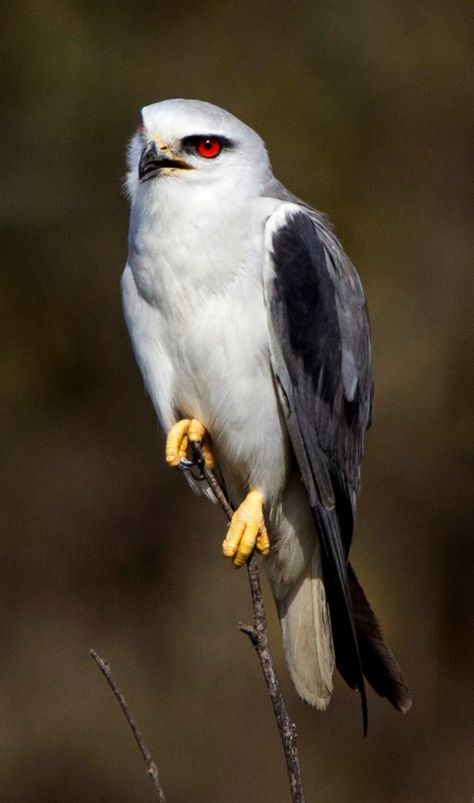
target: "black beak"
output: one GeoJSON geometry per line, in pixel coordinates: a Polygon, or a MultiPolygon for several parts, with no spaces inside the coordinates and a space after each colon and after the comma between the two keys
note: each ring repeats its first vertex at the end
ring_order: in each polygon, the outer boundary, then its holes
{"type": "Polygon", "coordinates": [[[144,148],[140,158],[138,170],[140,182],[144,182],[150,179],[159,173],[162,168],[171,167],[185,169],[191,169],[189,165],[178,159],[171,159],[163,153],[158,150],[155,142],[151,141],[144,148]]]}

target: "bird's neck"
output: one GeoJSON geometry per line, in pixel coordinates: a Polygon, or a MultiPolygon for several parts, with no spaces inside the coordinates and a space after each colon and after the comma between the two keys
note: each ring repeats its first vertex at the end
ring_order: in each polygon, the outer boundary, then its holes
{"type": "Polygon", "coordinates": [[[132,208],[129,242],[129,261],[140,293],[156,306],[168,308],[184,303],[197,303],[211,292],[219,292],[242,268],[245,262],[251,228],[251,203],[246,199],[235,197],[221,197],[217,192],[195,191],[180,192],[181,188],[176,186],[161,192],[158,183],[152,197],[136,198],[132,208]]]}

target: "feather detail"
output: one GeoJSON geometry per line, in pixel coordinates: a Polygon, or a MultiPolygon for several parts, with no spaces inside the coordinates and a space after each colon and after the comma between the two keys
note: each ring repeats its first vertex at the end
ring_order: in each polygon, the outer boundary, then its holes
{"type": "Polygon", "coordinates": [[[281,624],[285,655],[292,679],[298,694],[303,700],[321,710],[325,710],[329,703],[333,689],[334,651],[328,610],[322,574],[319,544],[316,543],[311,560],[304,575],[293,587],[287,597],[277,603],[281,624]]]}
{"type": "Polygon", "coordinates": [[[392,705],[398,710],[405,714],[412,706],[412,700],[399,666],[389,647],[385,641],[378,621],[370,606],[351,565],[348,564],[348,576],[353,608],[354,619],[360,656],[363,672],[368,682],[379,695],[387,698],[392,705]]]}

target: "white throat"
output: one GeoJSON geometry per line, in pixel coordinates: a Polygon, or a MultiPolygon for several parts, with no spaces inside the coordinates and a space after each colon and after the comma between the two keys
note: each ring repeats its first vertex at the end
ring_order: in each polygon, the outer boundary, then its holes
{"type": "Polygon", "coordinates": [[[249,242],[253,203],[239,188],[220,185],[192,183],[184,176],[178,174],[160,177],[138,187],[132,204],[129,243],[129,263],[140,293],[150,303],[163,309],[179,303],[199,303],[200,297],[220,290],[239,273],[245,262],[246,254],[243,249],[249,242]]]}

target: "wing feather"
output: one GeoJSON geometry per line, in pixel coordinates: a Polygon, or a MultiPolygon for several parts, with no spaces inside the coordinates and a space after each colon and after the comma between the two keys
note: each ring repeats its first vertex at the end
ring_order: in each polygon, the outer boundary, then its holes
{"type": "Polygon", "coordinates": [[[348,576],[347,559],[352,539],[364,433],[370,420],[372,385],[370,362],[370,335],[364,297],[358,276],[337,241],[321,219],[295,204],[285,204],[267,221],[266,238],[268,256],[265,279],[265,289],[271,334],[272,366],[286,412],[288,430],[296,457],[306,485],[322,542],[325,580],[330,609],[338,669],[351,687],[360,689],[365,729],[367,712],[363,673],[356,632],[348,576]]]}

